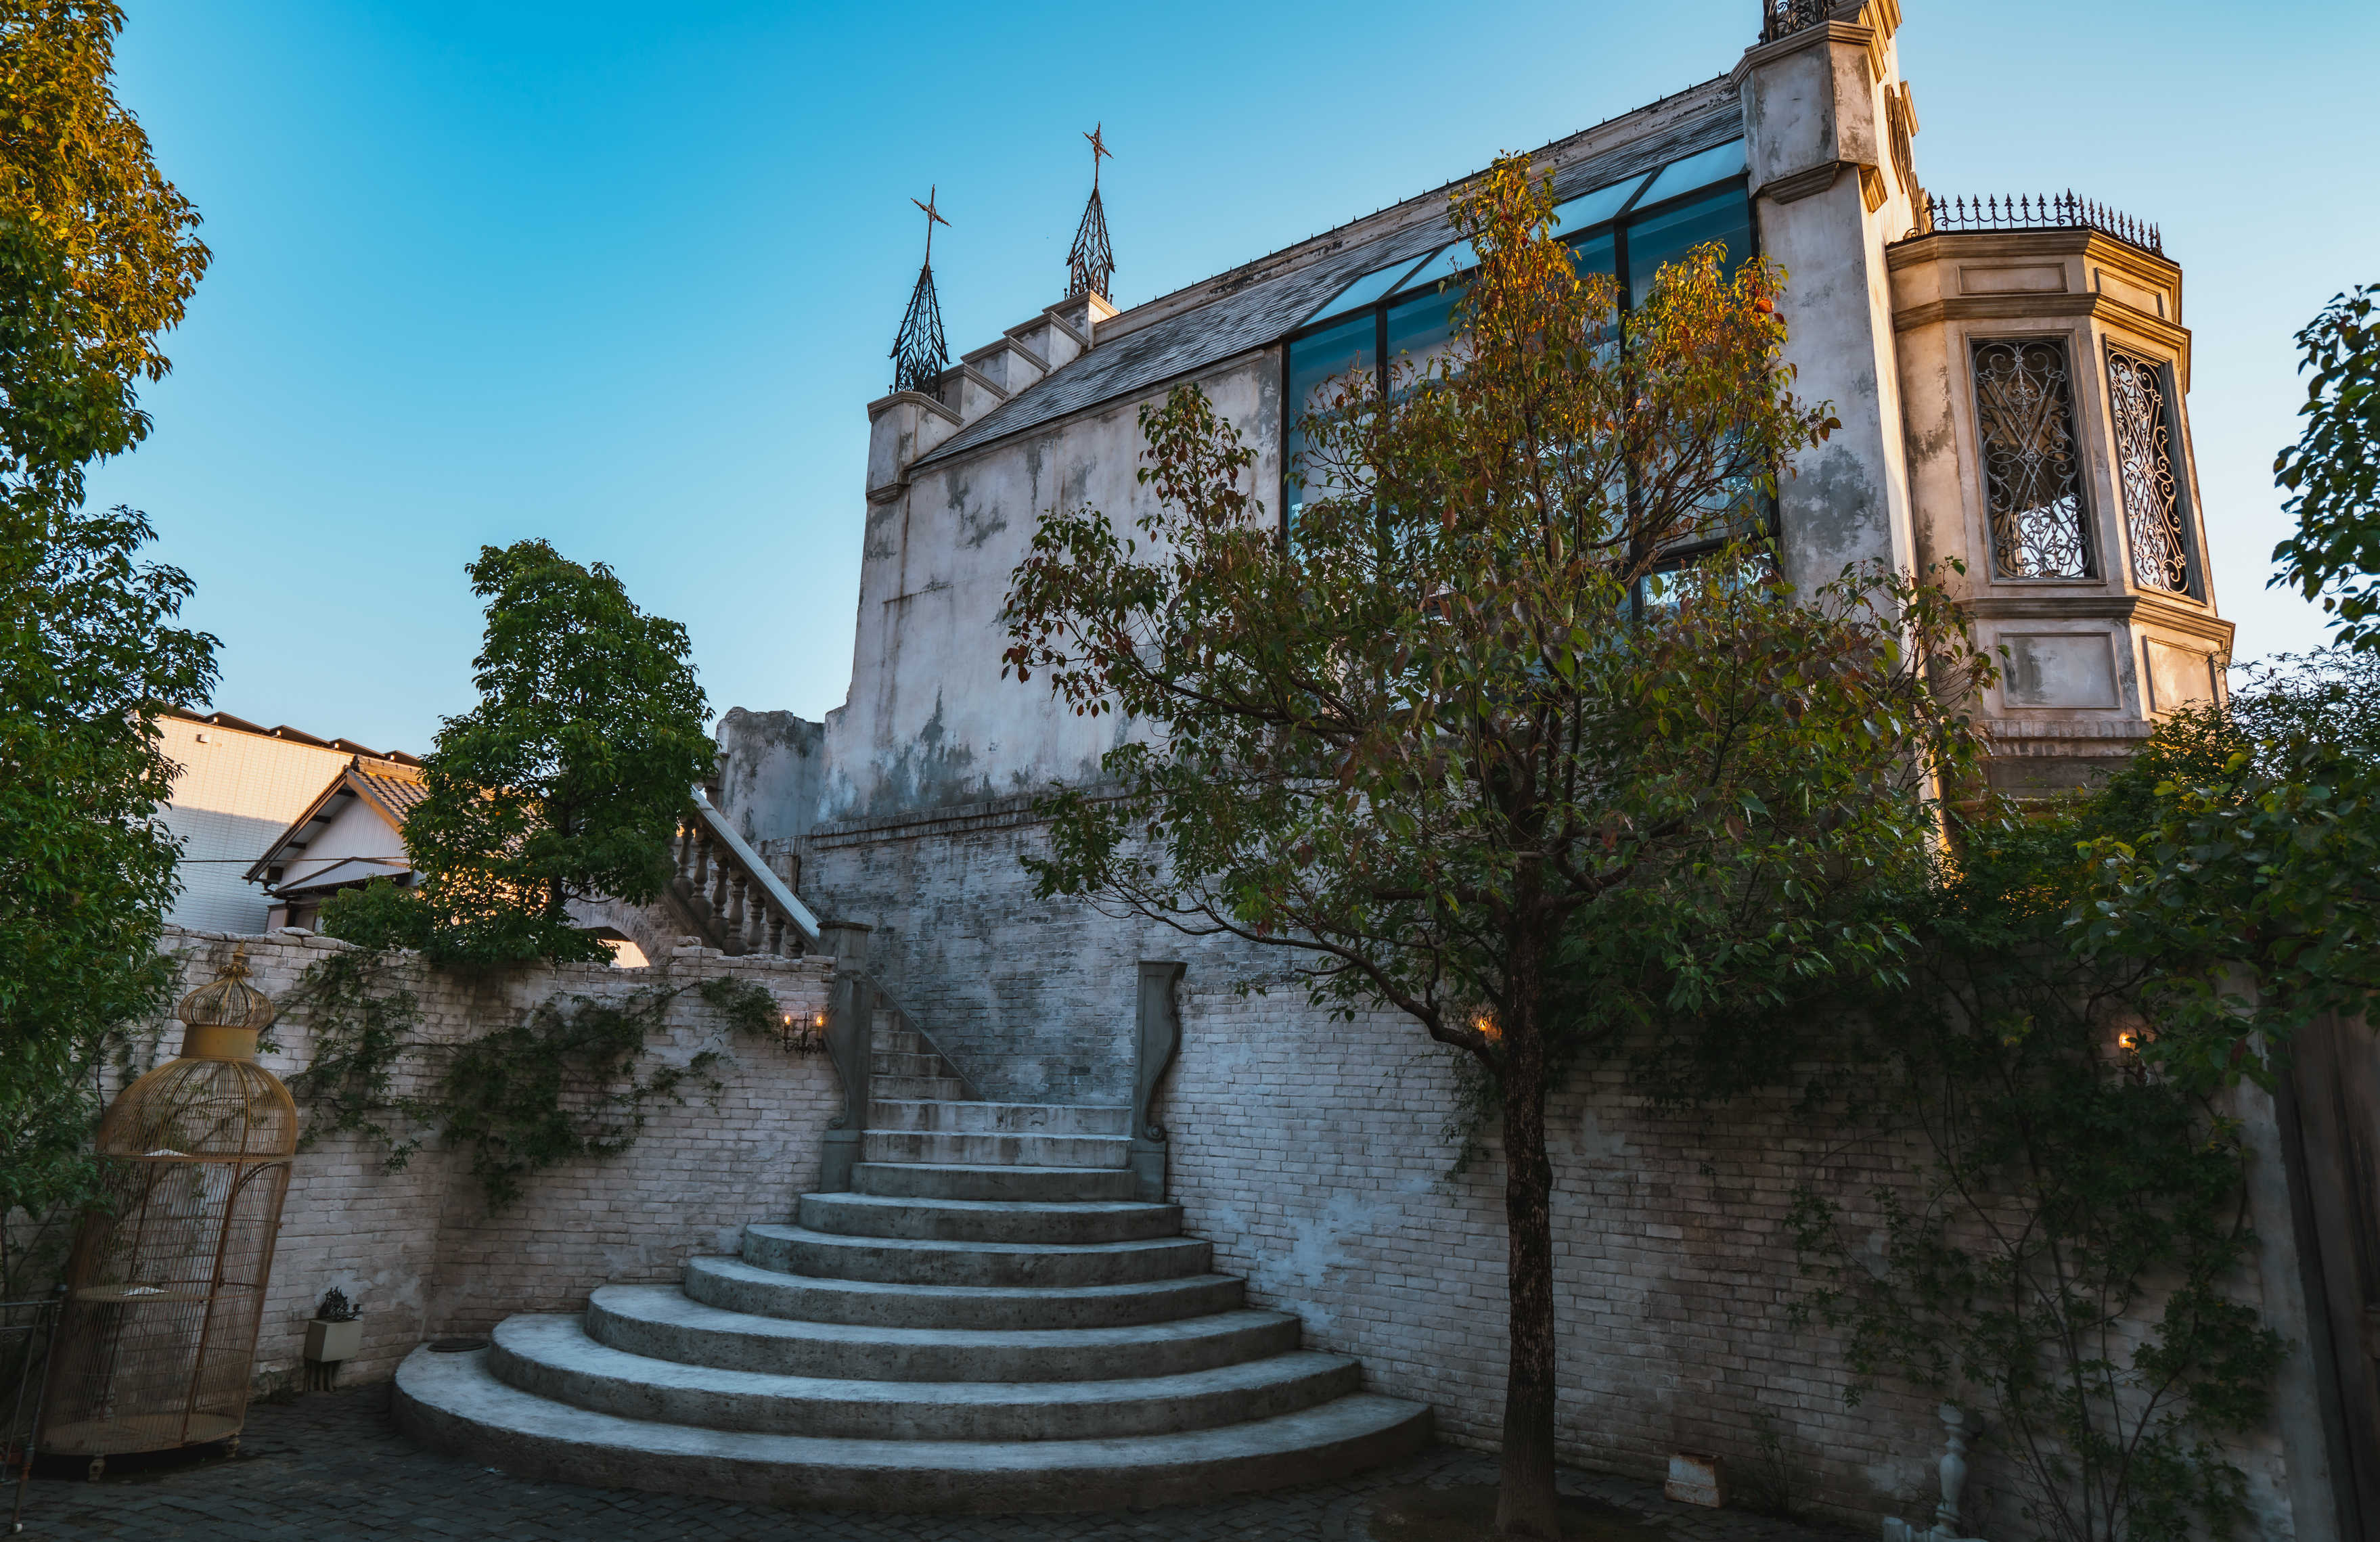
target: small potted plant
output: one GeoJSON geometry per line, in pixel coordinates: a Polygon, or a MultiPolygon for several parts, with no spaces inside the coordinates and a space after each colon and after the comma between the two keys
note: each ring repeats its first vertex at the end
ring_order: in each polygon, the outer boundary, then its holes
{"type": "Polygon", "coordinates": [[[341,1364],[358,1354],[361,1339],[360,1313],[341,1290],[334,1287],[327,1292],[313,1319],[309,1322],[304,1350],[311,1390],[327,1390],[334,1385],[341,1364]]]}

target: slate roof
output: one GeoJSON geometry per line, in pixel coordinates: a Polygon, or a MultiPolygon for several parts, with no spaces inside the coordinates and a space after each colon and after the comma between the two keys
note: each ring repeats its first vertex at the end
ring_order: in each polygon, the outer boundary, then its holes
{"type": "MultiPolygon", "coordinates": [[[[1293,329],[1348,281],[1395,261],[1420,257],[1451,238],[1442,189],[1398,207],[1413,211],[1411,222],[1271,277],[1262,272],[1273,262],[1250,263],[1242,285],[1207,303],[1106,340],[1107,330],[1130,323],[1130,312],[1100,327],[1094,347],[969,424],[915,464],[931,465],[1112,399],[1124,397],[1276,341],[1293,329]]],[[[1730,91],[1711,107],[1600,154],[1563,165],[1556,174],[1557,197],[1566,199],[1742,136],[1741,104],[1730,91]]],[[[1308,239],[1281,256],[1338,244],[1340,233],[1379,219],[1375,215],[1308,239]]]]}

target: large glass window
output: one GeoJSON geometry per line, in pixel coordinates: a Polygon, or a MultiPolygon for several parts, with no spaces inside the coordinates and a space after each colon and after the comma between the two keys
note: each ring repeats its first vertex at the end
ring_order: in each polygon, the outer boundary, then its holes
{"type": "Polygon", "coordinates": [[[1378,323],[1378,310],[1367,308],[1290,344],[1283,415],[1285,426],[1283,472],[1286,484],[1284,504],[1292,512],[1303,501],[1297,460],[1305,446],[1300,423],[1306,414],[1327,410],[1338,384],[1354,370],[1376,369],[1378,323]]]}
{"type": "Polygon", "coordinates": [[[1627,285],[1631,302],[1641,302],[1649,295],[1654,276],[1662,265],[1682,259],[1694,247],[1713,239],[1725,241],[1728,256],[1727,272],[1730,274],[1751,252],[1750,204],[1739,185],[1632,219],[1627,227],[1627,285]]]}
{"type": "MultiPolygon", "coordinates": [[[[1725,242],[1730,272],[1753,254],[1754,240],[1742,141],[1737,140],[1573,197],[1557,205],[1557,235],[1572,248],[1581,274],[1599,273],[1625,279],[1621,305],[1642,302],[1658,270],[1706,240],[1725,242]]],[[[1461,297],[1460,276],[1477,263],[1469,241],[1452,243],[1418,261],[1390,264],[1359,276],[1318,310],[1304,333],[1288,343],[1284,385],[1284,509],[1292,520],[1305,495],[1295,480],[1295,458],[1305,447],[1297,420],[1328,403],[1333,383],[1352,370],[1403,362],[1425,366],[1451,345],[1451,311],[1461,297]]]]}

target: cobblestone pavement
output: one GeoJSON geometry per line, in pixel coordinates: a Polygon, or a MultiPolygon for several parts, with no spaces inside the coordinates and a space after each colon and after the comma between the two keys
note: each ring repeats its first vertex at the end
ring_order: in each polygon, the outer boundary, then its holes
{"type": "MultiPolygon", "coordinates": [[[[1208,1505],[1076,1516],[935,1517],[781,1511],[702,1499],[535,1483],[416,1447],[393,1430],[386,1383],[253,1408],[237,1457],[111,1476],[95,1484],[73,1478],[36,1480],[26,1498],[26,1542],[314,1542],[399,1538],[425,1541],[642,1542],[697,1537],[710,1542],[838,1542],[893,1537],[919,1542],[1147,1542],[1150,1539],[1282,1539],[1286,1542],[1365,1542],[1368,1498],[1396,1485],[1492,1482],[1493,1457],[1440,1445],[1404,1463],[1343,1481],[1228,1500],[1208,1505]]],[[[1653,1486],[1597,1475],[1566,1472],[1562,1487],[1669,1520],[1663,1542],[1847,1542],[1844,1535],[1749,1515],[1671,1505],[1653,1486]]]]}

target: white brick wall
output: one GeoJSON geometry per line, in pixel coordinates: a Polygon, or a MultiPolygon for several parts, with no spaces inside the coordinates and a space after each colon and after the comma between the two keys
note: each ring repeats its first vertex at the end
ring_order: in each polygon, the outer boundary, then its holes
{"type": "MultiPolygon", "coordinates": [[[[652,1054],[681,1062],[705,1048],[723,1051],[717,1102],[689,1084],[686,1105],[657,1104],[635,1146],[616,1158],[573,1160],[527,1180],[521,1199],[492,1216],[463,1155],[429,1142],[400,1172],[383,1173],[380,1147],[355,1135],[322,1142],[295,1159],[256,1362],[261,1375],[298,1366],[305,1323],[328,1288],[341,1287],[365,1312],[364,1353],[344,1374],[352,1382],[384,1377],[423,1338],[462,1330],[483,1330],[516,1310],[575,1310],[595,1286],[613,1281],[673,1281],[688,1255],[733,1251],[743,1223],[788,1217],[795,1196],[816,1180],[818,1136],[840,1107],[840,1092],[825,1055],[790,1053],[772,1041],[731,1032],[690,988],[672,1002],[652,1054]]],[[[395,976],[419,1001],[423,1040],[449,1044],[478,1036],[556,993],[615,999],[645,985],[691,987],[722,975],[759,983],[795,1014],[824,1010],[832,960],[734,957],[688,946],[642,971],[588,965],[529,968],[481,982],[439,975],[408,956],[395,976]]],[[[285,1001],[309,965],[343,945],[326,938],[168,930],[164,946],[179,959],[183,992],[212,977],[237,943],[246,945],[254,985],[285,1001]]],[[[276,1023],[263,1065],[286,1079],[311,1061],[311,1028],[294,1013],[276,1023]]],[[[179,1046],[179,1025],[166,1025],[157,1052],[168,1059],[179,1046]]],[[[415,1056],[398,1091],[421,1091],[422,1061],[415,1056]]]]}

